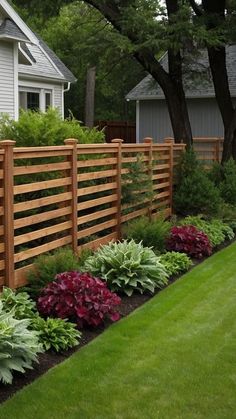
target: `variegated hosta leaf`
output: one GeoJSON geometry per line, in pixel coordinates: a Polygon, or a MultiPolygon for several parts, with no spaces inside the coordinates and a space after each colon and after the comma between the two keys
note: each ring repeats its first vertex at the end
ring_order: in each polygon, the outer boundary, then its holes
{"type": "Polygon", "coordinates": [[[134,290],[142,293],[143,291],[154,292],[155,288],[161,287],[167,283],[167,274],[164,267],[160,262],[160,258],[156,256],[152,249],[143,247],[142,243],[137,243],[132,240],[131,241],[123,240],[125,241],[116,243],[112,242],[107,245],[101,246],[95,254],[86,260],[84,270],[106,281],[111,289],[114,291],[122,291],[131,296],[134,290]]]}

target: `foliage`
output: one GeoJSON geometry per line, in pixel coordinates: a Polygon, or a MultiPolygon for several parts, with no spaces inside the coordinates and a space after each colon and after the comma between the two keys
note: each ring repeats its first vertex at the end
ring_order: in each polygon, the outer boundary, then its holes
{"type": "Polygon", "coordinates": [[[80,125],[79,121],[72,117],[63,121],[57,110],[53,109],[50,109],[46,112],[22,111],[19,120],[17,121],[12,120],[7,114],[0,117],[0,139],[8,139],[15,140],[17,146],[25,146],[29,147],[38,146],[44,146],[63,145],[66,138],[74,138],[78,139],[80,143],[92,143],[103,142],[104,138],[104,133],[95,129],[90,130],[80,125]]]}
{"type": "Polygon", "coordinates": [[[141,293],[148,291],[153,293],[156,287],[162,288],[167,282],[167,275],[163,266],[151,248],[144,247],[141,242],[137,243],[133,240],[129,241],[125,240],[122,242],[115,243],[111,242],[107,245],[102,246],[97,250],[93,256],[89,257],[85,263],[84,269],[101,278],[106,281],[109,287],[114,291],[120,291],[125,292],[130,297],[135,290],[141,293]]]}
{"type": "Polygon", "coordinates": [[[223,165],[222,175],[222,179],[220,183],[219,184],[219,188],[221,195],[225,202],[232,205],[236,205],[236,164],[233,159],[231,159],[223,165]]]}
{"type": "Polygon", "coordinates": [[[219,191],[210,180],[203,168],[197,160],[195,153],[191,150],[183,154],[182,160],[180,164],[178,176],[179,180],[174,195],[174,207],[177,212],[183,215],[187,215],[189,214],[196,215],[200,213],[212,215],[218,212],[221,201],[219,191]]]}
{"type": "Polygon", "coordinates": [[[187,254],[172,251],[171,252],[167,252],[161,255],[160,257],[160,261],[164,266],[166,270],[169,277],[174,276],[172,275],[177,275],[188,270],[193,264],[192,260],[186,255],[187,254]]]}
{"type": "Polygon", "coordinates": [[[30,294],[35,297],[39,295],[40,291],[49,283],[52,282],[57,274],[67,271],[75,271],[80,269],[81,263],[79,258],[75,255],[71,249],[67,248],[61,248],[56,250],[53,254],[47,254],[41,255],[36,259],[34,263],[34,267],[28,272],[27,277],[30,286],[25,288],[30,294]]]}
{"type": "Polygon", "coordinates": [[[226,203],[223,203],[220,208],[219,215],[219,216],[223,221],[225,223],[231,227],[235,232],[236,230],[236,206],[231,205],[226,203]]]}
{"type": "Polygon", "coordinates": [[[77,345],[78,345],[81,334],[77,329],[75,324],[59,318],[50,318],[44,319],[37,315],[31,322],[31,329],[37,331],[39,340],[43,347],[46,351],[50,349],[60,352],[65,351],[77,345]]]}
{"type": "Polygon", "coordinates": [[[188,226],[176,226],[171,229],[171,233],[170,237],[167,241],[167,249],[171,251],[182,252],[180,253],[185,253],[191,257],[199,259],[205,256],[209,256],[212,252],[212,248],[209,240],[206,234],[201,231],[197,230],[194,226],[188,226]]]}
{"type": "Polygon", "coordinates": [[[208,237],[212,246],[214,247],[219,245],[227,239],[233,239],[234,237],[234,233],[233,231],[228,225],[217,219],[214,219],[210,221],[203,219],[201,215],[197,216],[189,216],[185,218],[185,219],[181,221],[181,225],[191,225],[195,226],[198,230],[200,230],[205,233],[208,237]]]}
{"type": "Polygon", "coordinates": [[[13,308],[14,310],[14,317],[19,320],[27,318],[31,318],[35,316],[36,312],[36,303],[32,300],[30,299],[29,295],[25,292],[19,292],[17,293],[11,289],[7,287],[3,287],[3,290],[1,296],[0,294],[0,298],[2,305],[2,307],[5,312],[11,312],[13,308]]]}
{"type": "Polygon", "coordinates": [[[141,217],[128,223],[124,228],[124,235],[128,240],[132,239],[137,242],[142,241],[143,245],[147,247],[152,247],[155,252],[164,252],[166,240],[168,236],[170,231],[171,225],[168,221],[163,220],[163,218],[159,217],[151,220],[147,217],[141,217]]]}
{"type": "Polygon", "coordinates": [[[150,175],[145,171],[147,168],[140,154],[137,154],[137,161],[131,163],[127,163],[125,168],[128,169],[128,173],[122,175],[122,205],[126,204],[143,202],[145,199],[149,199],[153,196],[152,185],[152,181],[150,175]]]}
{"type": "Polygon", "coordinates": [[[37,332],[29,330],[30,320],[26,319],[19,320],[14,317],[14,310],[7,312],[3,312],[2,302],[0,302],[0,376],[0,380],[5,384],[11,384],[13,379],[12,371],[18,371],[24,373],[26,369],[31,369],[33,362],[37,361],[37,353],[42,352],[42,350],[37,337],[37,332]]]}
{"type": "Polygon", "coordinates": [[[56,280],[48,284],[42,291],[37,304],[39,312],[43,315],[47,316],[49,315],[58,317],[63,319],[67,318],[77,322],[78,326],[98,326],[103,323],[106,318],[115,321],[119,319],[119,315],[115,307],[120,304],[120,298],[115,294],[108,290],[106,284],[97,278],[93,278],[90,274],[77,272],[65,272],[56,276],[56,280]]]}

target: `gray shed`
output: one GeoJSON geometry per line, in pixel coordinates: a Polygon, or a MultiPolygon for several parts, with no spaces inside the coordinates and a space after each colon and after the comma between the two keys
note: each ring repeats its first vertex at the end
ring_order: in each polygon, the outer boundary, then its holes
{"type": "MultiPolygon", "coordinates": [[[[224,132],[222,120],[215,98],[213,83],[212,84],[207,54],[204,50],[194,63],[189,62],[186,69],[185,78],[185,89],[190,119],[193,133],[193,137],[222,137],[224,132]]],[[[126,100],[136,100],[136,141],[140,143],[144,137],[152,137],[157,142],[161,142],[166,137],[173,137],[173,133],[164,94],[160,87],[150,75],[148,75],[126,95],[126,100]]],[[[230,89],[232,97],[236,99],[236,45],[227,46],[227,64],[230,89]]],[[[167,70],[168,66],[167,54],[165,54],[160,61],[163,67],[167,70]]]]}

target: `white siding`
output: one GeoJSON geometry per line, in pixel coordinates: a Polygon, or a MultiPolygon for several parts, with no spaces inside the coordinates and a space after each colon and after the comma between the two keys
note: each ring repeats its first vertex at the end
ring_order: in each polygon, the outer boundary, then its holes
{"type": "Polygon", "coordinates": [[[14,118],[14,47],[13,43],[9,43],[0,41],[0,113],[9,113],[10,117],[14,118]]]}
{"type": "Polygon", "coordinates": [[[59,84],[61,85],[55,85],[54,88],[54,107],[59,109],[58,110],[64,119],[63,109],[62,96],[63,84],[59,84]]]}
{"type": "Polygon", "coordinates": [[[31,65],[26,65],[20,64],[19,67],[19,71],[21,74],[25,74],[39,76],[50,77],[54,78],[58,78],[60,79],[64,77],[60,75],[60,74],[55,68],[51,62],[38,46],[34,45],[27,44],[27,46],[36,61],[36,62],[31,65]]]}

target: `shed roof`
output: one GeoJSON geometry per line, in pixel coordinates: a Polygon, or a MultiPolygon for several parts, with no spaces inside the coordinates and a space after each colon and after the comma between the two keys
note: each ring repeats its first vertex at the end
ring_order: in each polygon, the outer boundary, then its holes
{"type": "MultiPolygon", "coordinates": [[[[189,98],[211,98],[215,97],[215,93],[210,71],[208,60],[207,51],[203,50],[197,59],[195,63],[190,64],[188,63],[184,71],[184,81],[186,97],[189,98]]],[[[148,75],[126,95],[126,99],[131,100],[139,100],[164,99],[165,97],[161,88],[151,75],[148,75]]],[[[236,97],[236,45],[231,45],[226,48],[226,55],[228,74],[229,83],[231,95],[236,97]]],[[[164,69],[167,70],[168,66],[168,61],[167,54],[165,54],[160,61],[164,69]]]]}

